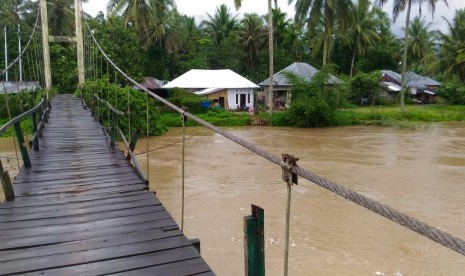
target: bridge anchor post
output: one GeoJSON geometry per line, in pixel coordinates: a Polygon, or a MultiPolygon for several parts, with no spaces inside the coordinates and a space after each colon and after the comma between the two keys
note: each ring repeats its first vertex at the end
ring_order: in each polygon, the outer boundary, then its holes
{"type": "Polygon", "coordinates": [[[244,217],[244,246],[245,268],[245,275],[249,276],[256,275],[261,276],[265,276],[265,259],[264,226],[264,209],[260,207],[255,205],[251,205],[252,215],[244,217]]]}
{"type": "Polygon", "coordinates": [[[17,140],[19,146],[23,161],[24,165],[26,168],[30,168],[31,166],[31,162],[29,156],[29,154],[25,145],[25,141],[22,132],[21,127],[19,122],[18,122],[14,124],[14,128],[17,140]]]}
{"type": "Polygon", "coordinates": [[[1,160],[0,161],[0,180],[2,185],[6,200],[9,201],[11,201],[15,199],[15,195],[14,190],[12,185],[11,180],[7,171],[4,171],[3,166],[1,160]]]}

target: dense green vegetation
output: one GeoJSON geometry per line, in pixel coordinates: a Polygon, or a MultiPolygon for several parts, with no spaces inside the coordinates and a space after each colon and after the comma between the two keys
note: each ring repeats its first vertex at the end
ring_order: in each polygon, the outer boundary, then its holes
{"type": "MultiPolygon", "coordinates": [[[[291,3],[295,4],[296,14],[293,20],[283,13],[275,1],[272,13],[275,72],[296,61],[306,62],[322,71],[310,84],[291,76],[294,83],[292,104],[289,110],[271,115],[259,113],[252,117],[219,110],[205,110],[200,106],[203,99],[179,90],[172,91],[169,100],[212,123],[220,125],[244,125],[259,122],[304,127],[361,124],[373,121],[439,121],[462,120],[463,109],[449,106],[465,104],[465,9],[455,11],[452,18],[447,18],[448,32],[435,31],[423,17],[409,19],[404,32],[409,39],[395,37],[391,30],[391,16],[367,0],[296,0],[291,3]],[[408,106],[405,112],[395,111],[400,99],[392,102],[379,97],[380,69],[401,70],[399,63],[407,70],[429,76],[443,83],[439,91],[440,104],[436,106],[408,106]],[[327,85],[329,72],[343,81],[337,85],[327,85]],[[360,99],[367,99],[370,106],[359,109],[360,99]]],[[[204,22],[197,22],[192,18],[177,11],[175,0],[150,0],[146,1],[110,0],[108,15],[87,16],[86,20],[94,35],[110,59],[139,82],[145,75],[169,81],[191,69],[231,69],[257,83],[268,77],[269,50],[267,14],[240,14],[224,5],[218,6],[214,14],[206,14],[204,22]]],[[[127,94],[131,95],[129,104],[132,114],[131,131],[137,128],[145,129],[145,111],[146,99],[143,93],[124,87],[129,84],[96,51],[87,55],[87,79],[91,80],[82,88],[86,99],[96,93],[121,109],[127,109],[127,94]]],[[[16,24],[22,27],[21,41],[27,41],[36,17],[37,2],[29,0],[6,0],[0,2],[0,26],[7,26],[9,56],[17,56],[16,24]]],[[[54,86],[61,92],[75,91],[77,82],[75,44],[55,43],[50,46],[54,86]]],[[[48,0],[51,35],[73,35],[73,0],[48,0]]],[[[163,134],[167,127],[180,124],[179,115],[150,99],[150,134],[163,134]]],[[[414,1],[410,0],[394,1],[394,18],[411,4],[430,7],[438,0],[414,1]]],[[[11,97],[12,115],[28,108],[31,102],[27,93],[11,97]]],[[[25,76],[34,76],[33,56],[25,60],[25,76]]],[[[0,97],[0,118],[6,118],[5,100],[0,97]]],[[[129,132],[129,119],[121,118],[121,126],[129,132]]],[[[92,46],[93,42],[86,35],[86,46],[92,46]]],[[[32,49],[40,50],[40,44],[33,42],[32,49]]],[[[16,67],[10,77],[17,78],[18,73],[16,67]]],[[[386,4],[389,0],[381,0],[376,3],[386,4]]],[[[242,1],[230,0],[238,6],[242,1]]],[[[5,58],[0,54],[0,64],[5,58]]],[[[109,117],[103,113],[101,118],[109,117]]]]}

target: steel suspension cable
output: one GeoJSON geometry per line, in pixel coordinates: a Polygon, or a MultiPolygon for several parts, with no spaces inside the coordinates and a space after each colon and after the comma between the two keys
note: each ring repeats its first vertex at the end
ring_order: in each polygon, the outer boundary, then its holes
{"type": "Polygon", "coordinates": [[[0,71],[0,76],[2,76],[14,65],[20,61],[27,49],[28,49],[34,35],[38,26],[40,12],[38,10],[36,17],[36,19],[33,30],[30,36],[26,45],[22,51],[16,58],[13,62],[11,62],[1,73],[0,71]]]}
{"type": "Polygon", "coordinates": [[[183,113],[181,116],[182,126],[182,194],[181,223],[181,231],[184,232],[184,223],[185,203],[185,149],[186,133],[185,126],[186,118],[183,113]]]}
{"type": "Polygon", "coordinates": [[[146,153],[147,151],[146,157],[147,175],[147,179],[149,182],[150,184],[150,178],[149,155],[149,96],[150,95],[146,94],[146,153]]]}
{"type": "MultiPolygon", "coordinates": [[[[414,231],[432,240],[465,256],[465,241],[437,228],[431,226],[417,219],[413,218],[383,204],[375,201],[336,183],[330,181],[298,166],[293,166],[289,169],[294,173],[332,192],[380,215],[396,223],[414,231]]],[[[288,170],[289,168],[281,159],[261,148],[211,124],[187,112],[185,112],[180,108],[145,88],[131,78],[114,63],[105,53],[92,34],[92,38],[102,54],[112,66],[136,86],[154,98],[181,114],[184,114],[188,118],[213,131],[238,144],[277,165],[288,170]]]]}
{"type": "MultiPolygon", "coordinates": [[[[6,89],[5,82],[3,82],[3,87],[5,94],[5,96],[7,111],[10,122],[12,119],[9,103],[9,94],[7,90],[6,89]]],[[[16,157],[18,169],[18,172],[20,169],[20,165],[18,151],[15,138],[16,134],[12,137],[15,150],[16,157]]]]}

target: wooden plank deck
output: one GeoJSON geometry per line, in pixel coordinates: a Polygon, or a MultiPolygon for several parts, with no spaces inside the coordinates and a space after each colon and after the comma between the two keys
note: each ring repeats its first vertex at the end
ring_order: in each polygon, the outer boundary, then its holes
{"type": "Polygon", "coordinates": [[[22,168],[14,182],[14,188],[17,198],[12,202],[0,204],[0,275],[100,275],[104,274],[143,275],[214,275],[210,268],[179,229],[176,223],[153,193],[144,190],[145,185],[128,162],[120,149],[110,147],[108,139],[98,123],[94,121],[89,112],[83,109],[79,99],[70,95],[58,95],[53,99],[50,117],[40,141],[40,151],[31,151],[32,168],[22,168]]]}

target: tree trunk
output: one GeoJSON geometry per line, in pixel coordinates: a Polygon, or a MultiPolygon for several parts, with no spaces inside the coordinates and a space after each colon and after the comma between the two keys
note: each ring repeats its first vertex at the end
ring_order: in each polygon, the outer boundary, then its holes
{"type": "Polygon", "coordinates": [[[352,59],[351,63],[350,74],[350,78],[351,80],[353,75],[354,61],[355,63],[356,48],[354,47],[352,59]]]}
{"type": "Polygon", "coordinates": [[[272,10],[272,0],[268,0],[268,23],[269,45],[269,75],[270,73],[269,82],[269,110],[270,114],[272,114],[273,106],[273,87],[274,83],[273,79],[274,65],[274,52],[273,35],[273,31],[272,10]]]}
{"type": "Polygon", "coordinates": [[[406,18],[405,36],[404,43],[404,48],[402,64],[402,68],[401,89],[401,97],[400,101],[401,107],[401,112],[404,112],[405,98],[405,90],[407,82],[407,59],[408,41],[409,25],[411,8],[412,0],[409,0],[408,2],[406,18]]]}
{"type": "Polygon", "coordinates": [[[330,41],[332,34],[332,27],[331,12],[327,3],[326,1],[325,4],[324,16],[325,16],[324,20],[325,24],[324,28],[324,33],[323,58],[323,62],[322,66],[324,67],[328,62],[329,59],[330,41]]]}

